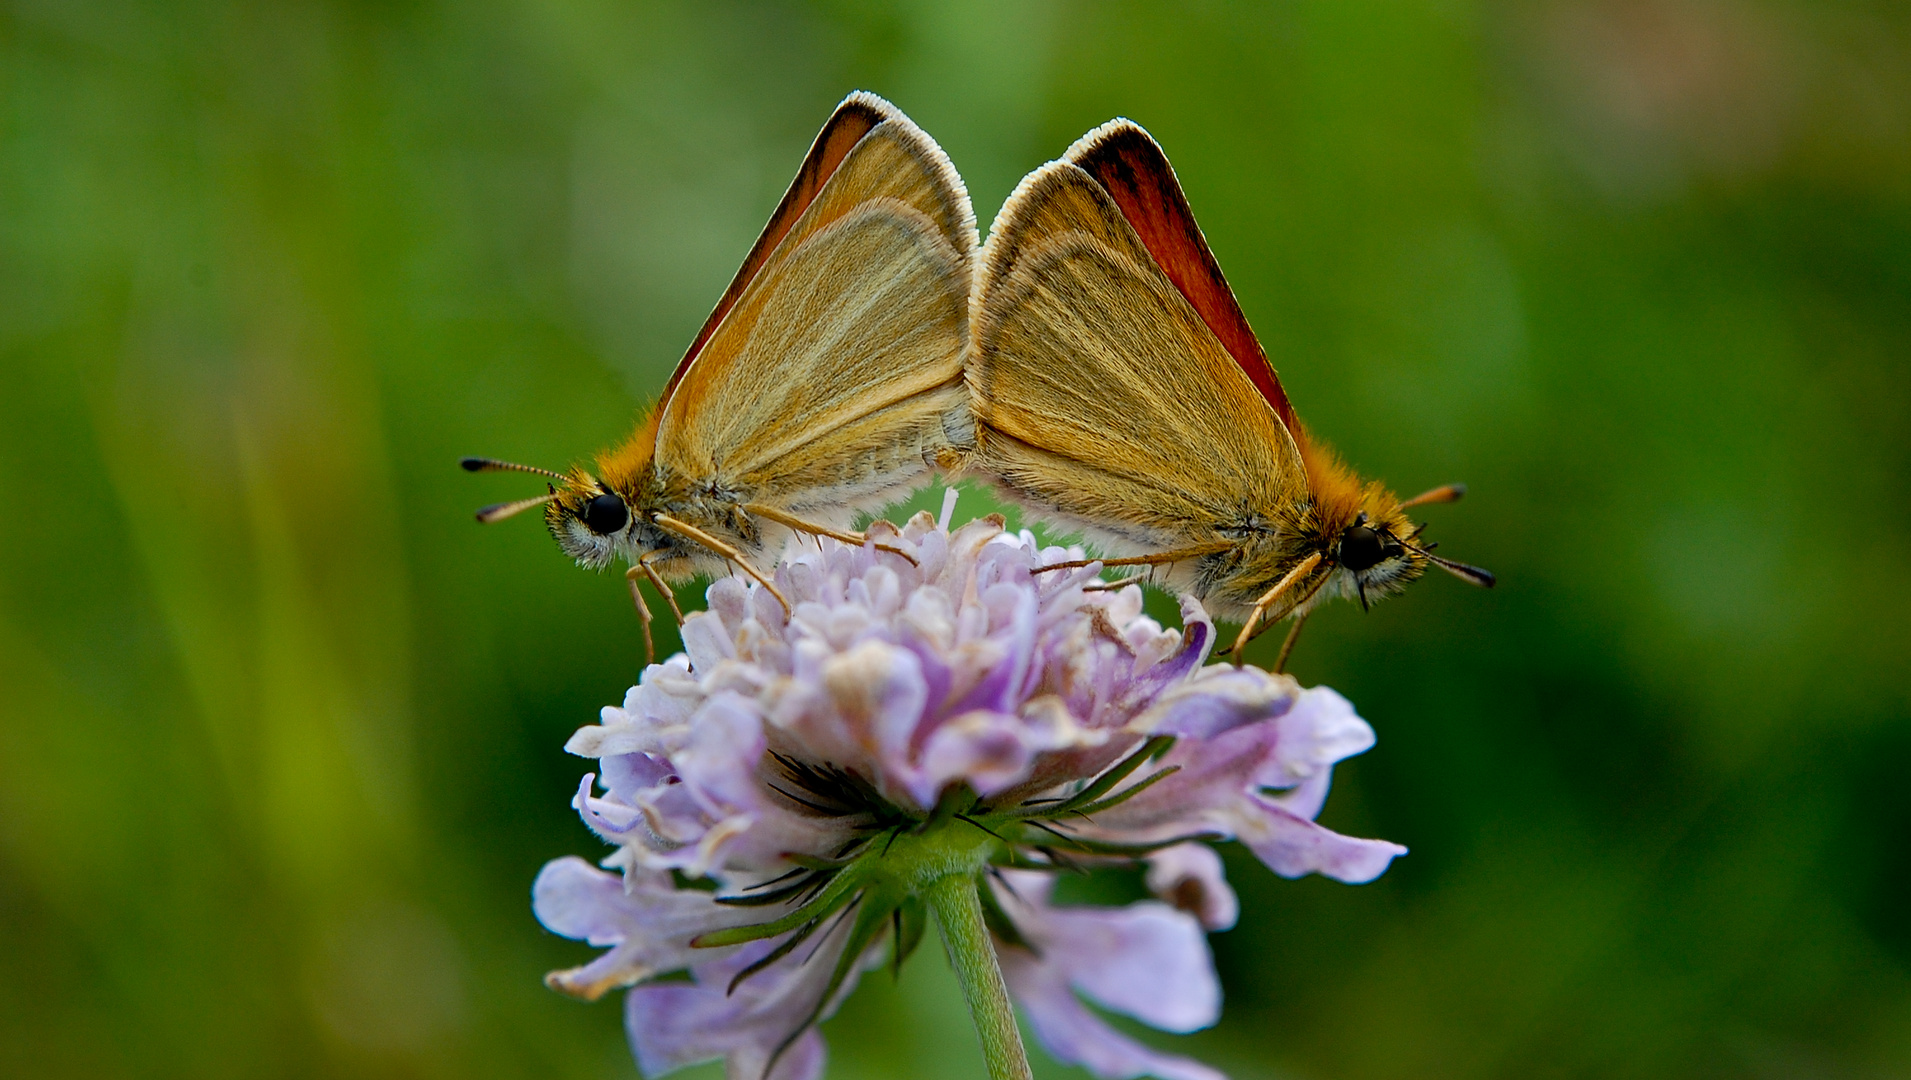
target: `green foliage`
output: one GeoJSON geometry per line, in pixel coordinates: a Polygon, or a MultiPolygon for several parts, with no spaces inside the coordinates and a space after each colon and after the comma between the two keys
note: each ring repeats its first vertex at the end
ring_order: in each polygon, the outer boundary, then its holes
{"type": "MultiPolygon", "coordinates": [[[[1378,750],[1343,767],[1326,823],[1414,848],[1373,886],[1281,881],[1231,855],[1244,924],[1214,940],[1230,999],[1223,1024],[1184,1046],[1244,1077],[1873,1076],[1911,1069],[1911,702],[1903,612],[1911,607],[1911,22],[1893,5],[1742,0],[1223,4],[975,3],[106,3],[66,0],[0,8],[0,865],[0,1074],[41,1077],[587,1077],[633,1075],[613,1004],[583,1006],[545,991],[538,977],[587,953],[537,929],[526,892],[544,859],[599,849],[565,806],[580,766],[560,745],[637,676],[642,646],[622,581],[569,568],[531,519],[479,529],[472,508],[537,490],[525,477],[463,475],[454,463],[473,452],[560,466],[620,437],[698,327],[833,104],[855,86],[889,95],[946,146],[988,219],[1018,177],[1112,114],[1133,116],[1158,136],[1301,413],[1363,469],[1405,491],[1464,479],[1468,502],[1426,510],[1443,551],[1501,574],[1490,595],[1432,579],[1368,615],[1346,604],[1313,620],[1292,668],[1348,692],[1380,733],[1378,750]]],[[[947,968],[926,949],[895,983],[875,977],[830,1026],[837,1076],[977,1076],[981,1064],[947,968]]]]}

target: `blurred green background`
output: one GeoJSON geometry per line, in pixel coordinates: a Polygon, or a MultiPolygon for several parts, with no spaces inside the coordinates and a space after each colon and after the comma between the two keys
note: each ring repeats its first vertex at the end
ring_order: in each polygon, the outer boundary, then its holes
{"type": "MultiPolygon", "coordinates": [[[[1215,250],[1304,416],[1363,469],[1409,491],[1460,478],[1473,497],[1428,513],[1445,552],[1500,572],[1496,593],[1433,579],[1367,615],[1347,604],[1316,617],[1293,666],[1348,693],[1379,731],[1379,748],[1344,768],[1326,822],[1414,849],[1373,886],[1281,880],[1231,852],[1246,918],[1215,941],[1229,1002],[1219,1028],[1173,1044],[1245,1077],[1878,1077],[1911,1075],[1911,520],[1911,13],[1900,3],[1679,0],[1268,4],[399,2],[137,3],[13,0],[0,6],[0,1075],[28,1077],[631,1077],[617,1006],[558,999],[538,977],[589,952],[532,921],[527,887],[545,859],[601,850],[566,806],[583,765],[559,747],[637,676],[640,640],[620,581],[570,568],[533,519],[480,530],[470,509],[538,486],[455,470],[469,452],[561,466],[619,438],[700,325],[835,102],[858,86],[888,95],[944,144],[987,221],[1019,177],[1113,114],[1137,118],[1167,147],[1215,250]]],[[[834,1077],[975,1077],[980,1064],[943,960],[927,949],[896,984],[873,977],[831,1028],[834,1077]]]]}

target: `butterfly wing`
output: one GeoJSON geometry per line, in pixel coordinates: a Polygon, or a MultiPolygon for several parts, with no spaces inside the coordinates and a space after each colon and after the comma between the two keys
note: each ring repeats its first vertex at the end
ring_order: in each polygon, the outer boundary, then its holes
{"type": "Polygon", "coordinates": [[[1297,439],[1302,432],[1276,373],[1248,322],[1199,228],[1166,155],[1146,131],[1129,120],[1116,119],[1090,132],[1073,146],[1063,158],[1091,175],[1113,199],[1160,269],[1208,325],[1259,392],[1297,439]]]}
{"type": "MultiPolygon", "coordinates": [[[[1254,527],[1305,491],[1305,475],[1297,447],[1279,413],[1234,355],[1208,313],[1227,314],[1210,288],[1193,303],[1174,273],[1199,287],[1211,262],[1169,172],[1146,178],[1156,192],[1172,191],[1151,205],[1182,208],[1185,228],[1139,199],[1134,216],[1090,170],[1066,158],[1041,168],[1023,180],[993,228],[983,258],[969,371],[980,427],[976,462],[1014,498],[1080,528],[1111,550],[1157,551],[1227,538],[1227,527],[1254,527]]],[[[1100,169],[1092,133],[1071,154],[1100,169]]],[[[1209,279],[1233,305],[1217,268],[1209,279]]]]}
{"type": "Polygon", "coordinates": [[[659,410],[655,460],[660,470],[831,523],[922,479],[938,456],[973,439],[960,365],[968,333],[967,309],[976,237],[966,190],[938,146],[898,110],[872,95],[857,94],[838,111],[857,109],[839,130],[852,132],[870,117],[878,118],[842,151],[834,118],[751,259],[691,357],[684,363],[659,410]],[[787,226],[779,219],[801,204],[787,226]]]}
{"type": "Polygon", "coordinates": [[[819,133],[796,176],[733,279],[673,373],[661,397],[666,399],[746,288],[854,146],[894,110],[886,101],[858,91],[841,103],[819,133]]]}

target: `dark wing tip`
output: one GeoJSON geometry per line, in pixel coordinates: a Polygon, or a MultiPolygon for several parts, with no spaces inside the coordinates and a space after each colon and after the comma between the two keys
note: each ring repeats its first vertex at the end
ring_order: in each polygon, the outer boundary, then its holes
{"type": "Polygon", "coordinates": [[[869,118],[871,128],[888,119],[903,115],[900,109],[884,98],[870,91],[858,89],[848,94],[832,113],[830,122],[835,122],[846,113],[860,113],[869,118]]]}
{"type": "Polygon", "coordinates": [[[1152,156],[1165,161],[1165,154],[1150,134],[1139,124],[1125,117],[1116,117],[1091,130],[1078,139],[1064,155],[1063,160],[1079,165],[1119,154],[1124,146],[1139,146],[1152,156]]]}
{"type": "Polygon", "coordinates": [[[1062,159],[1083,169],[1110,195],[1159,267],[1209,327],[1297,441],[1301,438],[1298,420],[1273,367],[1241,309],[1193,215],[1177,176],[1158,142],[1140,124],[1118,117],[1087,133],[1072,146],[1062,159]]]}

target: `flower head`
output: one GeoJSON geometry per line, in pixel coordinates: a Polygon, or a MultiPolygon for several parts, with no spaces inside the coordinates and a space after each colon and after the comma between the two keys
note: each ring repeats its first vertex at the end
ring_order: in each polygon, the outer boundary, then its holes
{"type": "Polygon", "coordinates": [[[955,875],[992,883],[978,893],[1008,985],[1048,1049],[1103,1076],[1213,1077],[1208,1067],[1154,1051],[1112,1031],[1076,995],[1170,1031],[1192,1031],[1216,1020],[1220,997],[1203,931],[1232,926],[1238,908],[1213,851],[1195,840],[1239,838],[1277,873],[1368,881],[1405,849],[1382,841],[1345,838],[1315,823],[1335,761],[1370,747],[1373,734],[1339,695],[1250,667],[1204,667],[1214,629],[1197,602],[1183,600],[1184,631],[1165,629],[1142,613],[1140,588],[1101,589],[1093,568],[1039,572],[1079,554],[1006,533],[995,516],[950,531],[923,513],[899,530],[878,521],[861,548],[830,542],[791,550],[775,572],[792,612],[755,584],[726,578],[708,589],[708,610],[685,619],[684,653],[648,668],[622,704],[573,736],[566,749],[599,761],[573,802],[589,827],[617,849],[598,870],[575,858],[549,863],[535,885],[535,910],[548,929],[610,949],[588,965],[550,975],[552,986],[589,999],[626,985],[628,1033],[645,1074],[723,1056],[734,1076],[803,1080],[821,1075],[824,1047],[813,1026],[835,1008],[867,965],[906,957],[928,924],[927,887],[955,875]],[[1120,909],[1054,906],[1046,872],[1114,861],[1145,863],[1155,900],[1120,909]],[[652,981],[679,970],[689,981],[652,981]]]}

